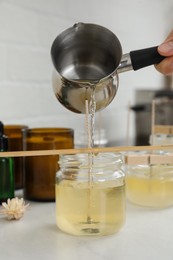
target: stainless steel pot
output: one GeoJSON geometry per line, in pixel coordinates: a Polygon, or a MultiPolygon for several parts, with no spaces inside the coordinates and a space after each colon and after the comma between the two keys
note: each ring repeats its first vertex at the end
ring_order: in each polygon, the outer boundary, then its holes
{"type": "Polygon", "coordinates": [[[77,113],[86,113],[85,104],[86,98],[89,102],[94,91],[94,95],[96,104],[96,111],[100,110],[108,106],[115,97],[118,87],[118,74],[125,71],[136,70],[154,64],[159,63],[164,57],[159,55],[157,51],[157,47],[154,47],[131,52],[127,54],[122,55],[122,47],[117,37],[108,29],[99,25],[93,24],[77,23],[57,36],[52,45],[51,50],[51,55],[54,66],[54,70],[52,79],[54,92],[60,103],[68,109],[77,113]]]}

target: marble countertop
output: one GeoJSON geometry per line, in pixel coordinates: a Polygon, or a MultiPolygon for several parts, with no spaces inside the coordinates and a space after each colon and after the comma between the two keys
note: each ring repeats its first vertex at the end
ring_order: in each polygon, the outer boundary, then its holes
{"type": "Polygon", "coordinates": [[[105,259],[110,260],[163,260],[173,260],[173,208],[170,208],[162,210],[155,210],[147,209],[129,204],[127,204],[127,208],[126,223],[122,229],[114,235],[102,237],[77,237],[66,234],[60,231],[57,227],[55,221],[55,203],[40,203],[30,202],[30,206],[22,219],[18,221],[8,221],[4,216],[0,216],[0,259],[9,260],[36,260],[49,260],[101,260],[105,259]]]}

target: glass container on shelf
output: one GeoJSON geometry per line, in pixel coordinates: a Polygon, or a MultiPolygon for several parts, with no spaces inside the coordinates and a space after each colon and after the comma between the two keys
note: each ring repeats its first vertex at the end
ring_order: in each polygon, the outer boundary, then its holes
{"type": "Polygon", "coordinates": [[[169,125],[154,125],[153,128],[153,133],[150,135],[149,140],[149,144],[152,145],[173,145],[173,126],[169,125]]]}
{"type": "MultiPolygon", "coordinates": [[[[102,129],[95,129],[94,132],[94,146],[97,147],[103,147],[107,146],[108,142],[108,140],[106,135],[106,131],[103,127],[102,129]]],[[[83,148],[88,146],[88,137],[86,132],[78,132],[76,138],[75,143],[75,147],[78,148],[83,148]]]]}

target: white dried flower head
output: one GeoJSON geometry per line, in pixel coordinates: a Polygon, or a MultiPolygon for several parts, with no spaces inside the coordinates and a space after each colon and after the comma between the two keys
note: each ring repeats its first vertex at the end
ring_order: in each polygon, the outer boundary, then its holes
{"type": "Polygon", "coordinates": [[[2,214],[6,214],[8,219],[8,220],[12,220],[14,219],[18,220],[23,217],[24,214],[26,209],[29,205],[30,204],[25,205],[25,202],[23,198],[20,199],[16,197],[16,198],[9,199],[8,198],[7,203],[2,203],[3,208],[0,212],[2,214]]]}

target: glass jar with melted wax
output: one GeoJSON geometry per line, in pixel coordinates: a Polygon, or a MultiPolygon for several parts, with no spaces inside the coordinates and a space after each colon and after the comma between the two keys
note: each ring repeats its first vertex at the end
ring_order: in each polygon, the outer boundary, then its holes
{"type": "Polygon", "coordinates": [[[85,154],[61,155],[59,161],[60,169],[57,173],[56,180],[56,219],[57,225],[61,230],[74,235],[107,235],[115,233],[123,226],[125,219],[125,178],[123,168],[123,162],[121,154],[109,153],[100,153],[98,154],[85,154]]]}
{"type": "Polygon", "coordinates": [[[129,201],[135,204],[142,206],[160,208],[168,207],[173,205],[173,154],[166,153],[160,152],[161,153],[145,154],[131,154],[127,155],[125,159],[126,163],[126,194],[129,201]]]}

